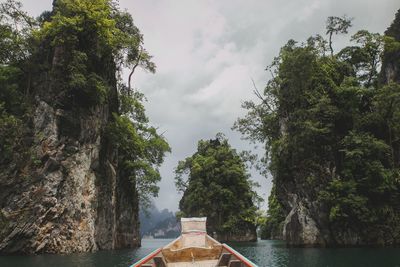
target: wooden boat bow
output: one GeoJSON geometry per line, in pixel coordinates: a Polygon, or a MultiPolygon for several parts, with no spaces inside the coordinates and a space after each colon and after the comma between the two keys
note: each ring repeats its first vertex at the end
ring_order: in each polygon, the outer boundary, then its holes
{"type": "Polygon", "coordinates": [[[131,266],[132,267],[213,267],[219,266],[234,267],[258,267],[256,265],[238,252],[226,244],[221,244],[206,233],[206,220],[205,216],[200,218],[181,218],[181,226],[182,230],[181,236],[165,246],[154,251],[131,266]]]}

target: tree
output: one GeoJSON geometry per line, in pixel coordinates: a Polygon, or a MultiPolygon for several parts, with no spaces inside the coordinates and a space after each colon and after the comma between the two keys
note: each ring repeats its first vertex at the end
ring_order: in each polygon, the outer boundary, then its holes
{"type": "Polygon", "coordinates": [[[277,199],[275,189],[275,187],[272,187],[270,195],[268,199],[268,210],[264,220],[260,227],[261,233],[261,239],[280,239],[282,235],[283,227],[283,222],[285,218],[285,214],[282,206],[277,199]]]}
{"type": "Polygon", "coordinates": [[[36,28],[37,22],[25,12],[22,9],[22,3],[12,0],[8,0],[0,4],[0,64],[8,64],[25,59],[30,55],[29,38],[30,40],[31,31],[36,28]]]}
{"type": "Polygon", "coordinates": [[[333,56],[332,38],[333,34],[346,34],[348,33],[348,29],[352,26],[351,22],[353,18],[349,18],[344,15],[345,16],[339,17],[332,16],[328,17],[326,24],[326,33],[329,37],[329,47],[331,52],[331,56],[333,56]]]}
{"type": "Polygon", "coordinates": [[[374,83],[378,83],[378,71],[380,67],[381,63],[381,58],[383,54],[384,38],[380,34],[376,33],[371,33],[365,30],[360,30],[351,37],[351,41],[357,44],[354,46],[350,46],[346,47],[339,52],[338,55],[342,60],[347,62],[353,67],[354,73],[358,76],[358,80],[366,86],[364,87],[370,87],[374,83]]]}
{"type": "MultiPolygon", "coordinates": [[[[367,243],[384,237],[387,243],[399,242],[400,232],[398,225],[400,218],[400,211],[396,202],[400,201],[399,157],[400,135],[398,124],[399,84],[392,78],[392,82],[382,86],[378,81],[381,58],[387,58],[386,53],[398,53],[397,41],[365,30],[359,31],[350,38],[354,45],[343,48],[337,55],[332,52],[332,34],[346,33],[351,24],[351,19],[334,17],[328,17],[327,29],[331,56],[327,57],[324,53],[324,40],[319,37],[311,37],[306,44],[299,44],[291,40],[284,46],[269,68],[273,74],[262,95],[257,95],[261,102],[244,102],[249,114],[237,120],[234,127],[251,140],[264,142],[266,150],[266,161],[273,178],[274,188],[273,197],[270,201],[266,224],[268,232],[288,215],[293,218],[295,210],[292,196],[296,196],[297,202],[318,203],[317,207],[310,204],[306,209],[319,226],[321,231],[328,229],[333,239],[326,242],[344,242],[339,237],[347,231],[354,231],[367,243]],[[387,237],[387,231],[392,233],[391,238],[387,237]]],[[[398,64],[390,58],[392,66],[398,64]]],[[[397,75],[391,68],[391,75],[397,75]]]]}
{"type": "Polygon", "coordinates": [[[31,83],[33,63],[30,59],[35,49],[35,43],[32,37],[32,32],[37,29],[37,25],[36,21],[20,8],[22,8],[21,3],[13,0],[7,0],[0,4],[0,141],[0,164],[4,164],[17,163],[21,161],[29,161],[29,145],[31,141],[29,138],[23,138],[29,131],[29,123],[26,116],[29,109],[29,100],[27,97],[31,83]]]}
{"type": "Polygon", "coordinates": [[[245,163],[238,153],[229,144],[227,139],[219,133],[214,140],[200,140],[198,143],[197,152],[184,160],[179,162],[175,171],[176,175],[176,186],[178,190],[184,194],[180,201],[179,206],[184,216],[206,216],[208,219],[209,232],[215,233],[219,236],[232,236],[236,234],[243,235],[247,232],[251,232],[255,230],[256,213],[257,209],[254,203],[257,197],[256,193],[252,190],[252,185],[247,172],[245,163]]]}
{"type": "Polygon", "coordinates": [[[132,91],[132,85],[131,83],[132,77],[137,67],[139,67],[152,73],[155,73],[156,69],[156,65],[151,61],[152,57],[143,46],[143,36],[140,32],[138,28],[134,25],[132,17],[128,12],[115,12],[114,17],[116,21],[116,27],[120,30],[121,34],[120,41],[120,51],[118,56],[118,60],[121,61],[121,65],[130,69],[128,77],[128,87],[126,88],[129,92],[132,91]]]}
{"type": "Polygon", "coordinates": [[[114,113],[114,122],[110,123],[107,129],[108,136],[115,145],[118,150],[118,159],[121,172],[121,176],[126,177],[132,183],[139,195],[141,207],[145,209],[151,204],[151,197],[157,197],[159,189],[157,185],[161,178],[158,168],[163,162],[166,152],[170,152],[170,148],[167,142],[163,136],[157,133],[157,129],[148,124],[149,121],[145,114],[144,106],[141,102],[144,96],[137,92],[132,96],[125,96],[123,101],[129,101],[127,105],[128,109],[124,110],[121,115],[114,113]]]}

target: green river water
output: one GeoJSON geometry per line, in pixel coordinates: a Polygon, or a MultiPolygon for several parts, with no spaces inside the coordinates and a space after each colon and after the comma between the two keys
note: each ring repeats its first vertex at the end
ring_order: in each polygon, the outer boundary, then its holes
{"type": "MultiPolygon", "coordinates": [[[[234,248],[241,253],[260,266],[271,267],[301,266],[320,267],[380,267],[400,267],[400,248],[291,248],[287,248],[284,243],[280,241],[260,240],[259,242],[235,244],[229,244],[234,248]]],[[[49,267],[53,266],[60,267],[126,267],[143,257],[155,249],[162,246],[172,240],[166,240],[158,239],[150,240],[142,240],[142,247],[137,249],[110,251],[102,251],[94,253],[83,253],[68,255],[47,255],[25,256],[0,256],[0,267],[33,267],[49,267]]]]}

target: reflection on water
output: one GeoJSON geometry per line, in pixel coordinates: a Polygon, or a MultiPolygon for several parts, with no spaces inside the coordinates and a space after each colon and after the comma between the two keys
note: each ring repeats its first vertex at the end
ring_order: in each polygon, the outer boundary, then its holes
{"type": "Polygon", "coordinates": [[[154,250],[166,244],[172,240],[153,239],[155,240],[148,239],[150,240],[142,240],[142,247],[137,249],[132,249],[109,251],[101,251],[93,253],[79,253],[67,255],[46,255],[24,256],[0,256],[0,267],[7,266],[14,267],[49,267],[53,266],[62,267],[119,267],[126,267],[130,265],[148,254],[154,250]]]}
{"type": "MultiPolygon", "coordinates": [[[[250,243],[231,243],[230,245],[254,262],[260,266],[271,267],[297,267],[301,266],[314,267],[400,267],[400,248],[328,248],[324,249],[320,248],[287,248],[283,242],[269,240],[250,243]]],[[[102,251],[94,253],[83,253],[68,255],[48,255],[26,256],[0,256],[0,267],[15,267],[49,267],[53,266],[62,267],[113,267],[111,266],[126,267],[140,259],[152,251],[170,242],[172,240],[153,240],[150,239],[142,241],[142,247],[134,250],[102,251]]]]}
{"type": "Polygon", "coordinates": [[[260,266],[285,267],[303,266],[312,267],[396,267],[400,267],[400,248],[287,248],[284,242],[280,241],[275,241],[267,240],[254,243],[235,243],[231,244],[241,253],[260,266]]]}

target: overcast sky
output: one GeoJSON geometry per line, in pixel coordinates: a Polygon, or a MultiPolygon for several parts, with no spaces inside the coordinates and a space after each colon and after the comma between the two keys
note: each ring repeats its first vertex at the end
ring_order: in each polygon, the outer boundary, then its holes
{"type": "MultiPolygon", "coordinates": [[[[253,78],[259,89],[263,88],[269,78],[264,69],[278,53],[280,48],[289,39],[304,41],[311,35],[318,33],[323,34],[326,17],[347,15],[354,18],[351,34],[361,29],[382,33],[389,25],[394,18],[395,11],[400,8],[400,0],[257,0],[209,0],[177,0],[173,1],[151,0],[120,0],[120,7],[127,10],[132,14],[136,24],[144,35],[145,47],[154,57],[158,69],[155,75],[139,71],[134,78],[133,85],[147,96],[146,108],[152,124],[159,127],[168,140],[172,148],[172,153],[168,155],[161,169],[162,178],[159,196],[156,200],[157,207],[177,210],[180,197],[176,192],[173,181],[174,175],[173,171],[179,161],[195,153],[198,139],[211,139],[219,132],[223,132],[229,139],[233,147],[239,150],[248,150],[254,147],[247,142],[240,140],[240,135],[230,130],[234,121],[245,113],[240,104],[245,100],[253,99],[251,78],[253,78]]],[[[39,15],[41,11],[50,9],[52,0],[23,0],[24,8],[33,15],[39,15]]],[[[271,180],[258,175],[256,171],[252,171],[253,179],[261,183],[260,194],[267,199],[271,186],[271,180]]],[[[347,36],[335,38],[337,48],[345,44],[347,36]]]]}

